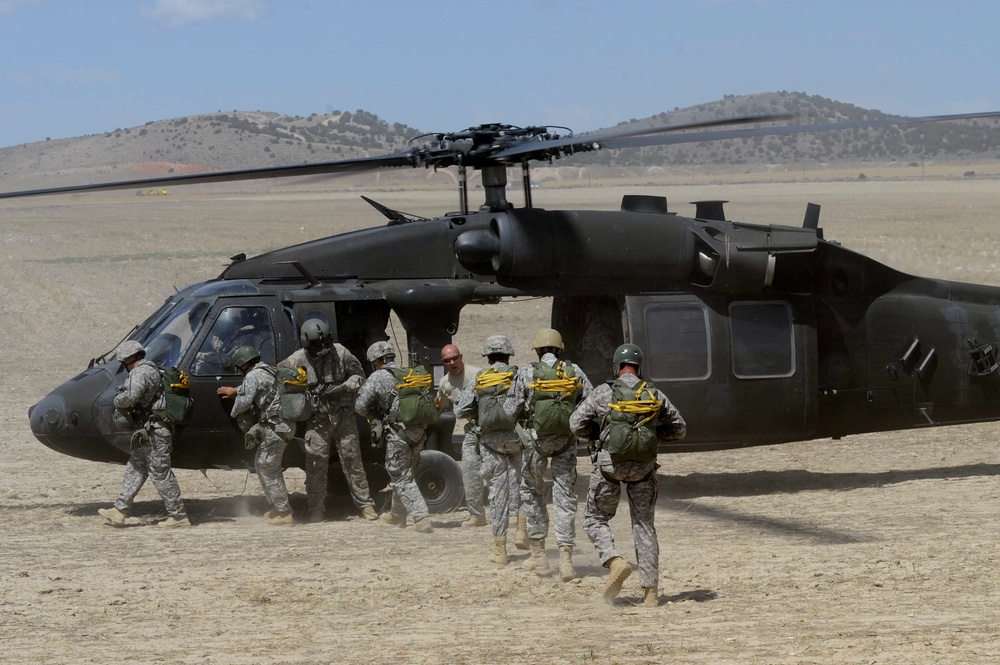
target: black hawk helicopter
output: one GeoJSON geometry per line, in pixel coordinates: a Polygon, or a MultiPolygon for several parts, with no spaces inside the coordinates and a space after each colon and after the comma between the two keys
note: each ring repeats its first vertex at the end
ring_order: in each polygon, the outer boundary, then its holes
{"type": "MultiPolygon", "coordinates": [[[[1000,338],[1000,288],[909,276],[823,238],[817,205],[809,204],[801,227],[727,221],[722,201],[699,201],[693,218],[668,211],[665,196],[626,195],[619,211],[545,210],[532,206],[529,162],[563,158],[581,152],[910,123],[998,117],[998,112],[806,125],[773,125],[787,116],[761,116],[577,136],[560,128],[488,124],[453,133],[423,135],[410,150],[371,158],[3,193],[2,198],[298,176],[334,175],[401,167],[458,168],[460,210],[432,219],[416,219],[366,198],[389,221],[386,225],[323,238],[250,257],[239,253],[218,277],[177,291],[126,337],[143,343],[152,362],[186,370],[195,404],[193,419],[176,436],[172,461],[177,468],[246,467],[248,460],[241,436],[215,390],[239,381],[229,355],[239,346],[253,344],[272,365],[298,348],[298,325],[308,317],[324,317],[337,340],[362,359],[369,343],[382,338],[392,312],[407,332],[408,362],[440,366],[439,352],[458,330],[463,307],[523,296],[551,296],[551,327],[561,331],[567,352],[596,382],[610,378],[611,353],[626,340],[646,350],[644,374],[664,389],[688,420],[688,437],[663,447],[663,452],[711,450],[1000,419],[1000,384],[996,346],[1000,338]],[[516,208],[506,198],[508,167],[521,165],[525,206],[516,208]],[[469,207],[468,169],[480,170],[486,200],[475,210],[469,207]]],[[[112,425],[112,398],[126,374],[107,352],[28,410],[33,436],[55,451],[87,460],[125,463],[130,435],[112,425]]],[[[463,500],[452,415],[446,412],[434,429],[417,476],[432,512],[453,509],[463,500]]],[[[363,443],[369,473],[379,473],[379,454],[363,443]]],[[[289,446],[285,464],[301,465],[296,446],[289,446]]]]}

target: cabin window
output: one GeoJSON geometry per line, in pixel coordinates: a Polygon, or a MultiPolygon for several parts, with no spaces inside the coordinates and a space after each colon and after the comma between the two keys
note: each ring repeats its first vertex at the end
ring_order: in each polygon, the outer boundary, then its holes
{"type": "Polygon", "coordinates": [[[233,375],[237,374],[236,368],[232,365],[231,356],[241,346],[251,346],[261,352],[261,361],[272,365],[276,363],[273,330],[268,310],[264,307],[226,307],[218,316],[199,350],[191,367],[192,375],[200,376],[233,375]]]}
{"type": "Polygon", "coordinates": [[[642,372],[655,380],[700,380],[708,377],[711,369],[711,361],[709,340],[708,313],[704,307],[694,304],[664,304],[651,304],[644,311],[644,321],[646,337],[645,366],[642,372]]]}
{"type": "Polygon", "coordinates": [[[729,308],[731,331],[733,372],[737,378],[749,379],[787,377],[795,373],[793,322],[789,304],[781,302],[742,302],[731,304],[729,308]]]}

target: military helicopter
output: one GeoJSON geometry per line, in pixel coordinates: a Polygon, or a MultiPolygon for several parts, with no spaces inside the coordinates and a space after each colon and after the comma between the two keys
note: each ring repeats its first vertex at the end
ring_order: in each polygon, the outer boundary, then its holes
{"type": "MultiPolygon", "coordinates": [[[[824,238],[817,204],[808,204],[801,227],[727,221],[722,201],[700,201],[692,218],[668,210],[666,197],[626,194],[618,211],[555,211],[533,207],[529,164],[591,151],[911,123],[998,117],[993,112],[806,125],[774,125],[787,116],[759,116],[577,136],[561,128],[485,124],[458,132],[423,135],[409,151],[359,159],[1,193],[0,198],[211,183],[265,178],[348,174],[387,168],[458,168],[459,210],[433,219],[415,218],[366,198],[388,221],[387,225],[326,237],[250,257],[237,253],[219,277],[176,292],[125,337],[145,344],[151,361],[187,370],[196,406],[192,420],[176,436],[172,462],[179,468],[245,467],[249,460],[240,434],[215,389],[239,381],[230,357],[237,346],[253,344],[272,365],[298,348],[298,325],[308,317],[325,318],[337,340],[362,359],[367,345],[383,336],[393,312],[407,331],[406,363],[432,365],[442,375],[438,351],[458,332],[463,307],[525,296],[551,296],[551,326],[562,333],[567,353],[596,381],[610,379],[612,351],[627,340],[645,349],[644,375],[664,389],[688,420],[688,438],[662,447],[664,452],[702,451],[1000,419],[1000,373],[996,350],[1000,335],[1000,288],[909,276],[824,238]],[[507,200],[508,167],[521,166],[525,205],[517,208],[507,200]],[[469,206],[468,169],[480,170],[486,199],[476,210],[469,206]]],[[[125,374],[108,351],[28,410],[32,433],[45,445],[64,454],[95,461],[125,463],[129,436],[112,425],[112,399],[125,374]]],[[[463,501],[452,415],[445,412],[432,434],[417,477],[432,512],[453,509],[463,501]]],[[[369,474],[379,474],[379,454],[363,442],[369,474]]],[[[285,464],[302,465],[295,446],[289,446],[285,464]]]]}

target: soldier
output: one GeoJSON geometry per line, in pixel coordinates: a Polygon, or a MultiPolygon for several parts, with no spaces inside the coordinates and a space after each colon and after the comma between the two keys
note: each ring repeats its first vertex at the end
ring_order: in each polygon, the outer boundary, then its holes
{"type": "Polygon", "coordinates": [[[247,450],[256,448],[255,469],[263,491],[271,507],[265,515],[265,523],[274,526],[290,526],[295,524],[282,471],[282,458],[287,443],[294,435],[294,423],[287,421],[282,417],[273,368],[260,361],[260,352],[252,346],[239,347],[233,354],[232,362],[244,379],[239,387],[220,386],[216,392],[224,399],[235,398],[230,416],[247,424],[245,439],[247,450]]]}
{"type": "Polygon", "coordinates": [[[360,362],[347,348],[333,341],[327,322],[319,318],[309,318],[302,325],[300,331],[301,348],[279,364],[288,367],[300,366],[306,368],[313,415],[306,421],[304,441],[307,501],[310,522],[322,522],[325,516],[331,442],[335,443],[336,449],[352,500],[365,519],[374,520],[378,518],[363,465],[354,408],[357,393],[363,382],[364,373],[360,362]]]}
{"type": "MultiPolygon", "coordinates": [[[[483,502],[483,482],[481,468],[482,460],[474,424],[464,419],[464,435],[461,453],[461,463],[467,508],[470,514],[469,518],[462,522],[462,527],[472,527],[485,526],[487,522],[483,502]]],[[[435,398],[436,407],[441,411],[449,402],[453,411],[464,389],[473,382],[481,368],[464,363],[462,354],[457,346],[448,343],[441,350],[441,359],[447,372],[440,382],[435,398]]]]}
{"type": "Polygon", "coordinates": [[[370,345],[366,355],[374,370],[360,390],[355,405],[357,413],[377,423],[386,447],[386,467],[393,489],[391,511],[382,514],[381,518],[385,523],[406,527],[407,514],[413,519],[415,531],[429,533],[433,530],[428,508],[416,482],[415,475],[420,453],[426,441],[426,427],[422,425],[408,425],[400,419],[400,399],[397,379],[393,369],[400,367],[395,362],[395,352],[391,344],[383,340],[370,345]]]}
{"type": "Polygon", "coordinates": [[[577,479],[576,440],[569,427],[569,418],[577,403],[591,394],[592,386],[584,372],[574,363],[561,359],[564,346],[560,333],[552,329],[540,329],[535,336],[532,345],[540,361],[522,367],[517,373],[511,391],[513,398],[505,404],[513,417],[524,417],[524,423],[516,427],[524,445],[522,476],[527,522],[527,534],[530,540],[531,556],[523,565],[541,575],[548,574],[549,568],[545,553],[545,541],[549,527],[549,518],[544,496],[544,474],[551,459],[552,492],[556,540],[560,555],[560,578],[567,583],[574,578],[572,554],[575,543],[575,518],[577,510],[577,497],[575,485],[577,479]]]}
{"type": "Polygon", "coordinates": [[[598,450],[590,480],[587,502],[583,518],[583,526],[598,552],[601,563],[610,570],[602,595],[609,602],[613,601],[631,573],[631,566],[618,554],[609,522],[616,514],[621,492],[621,483],[625,483],[631,517],[636,554],[645,604],[650,607],[660,604],[657,590],[659,550],[654,522],[657,495],[656,472],[657,442],[684,438],[687,424],[664,394],[640,376],[643,352],[634,344],[623,344],[615,350],[613,370],[617,380],[597,386],[572,414],[569,425],[576,434],[593,438],[594,427],[599,428],[598,450]]]}
{"type": "MultiPolygon", "coordinates": [[[[508,561],[506,548],[507,533],[511,511],[510,503],[512,487],[519,487],[522,451],[521,441],[514,429],[515,420],[508,415],[503,403],[507,398],[517,367],[508,364],[510,357],[514,355],[514,349],[509,339],[501,334],[486,338],[482,354],[489,361],[489,367],[477,373],[475,381],[464,389],[456,409],[456,416],[476,419],[480,435],[480,448],[482,456],[482,474],[489,487],[488,496],[491,527],[494,539],[494,551],[489,560],[504,567],[508,561]]],[[[518,516],[518,536],[522,530],[523,518],[518,516]]],[[[527,549],[527,537],[525,532],[523,549],[527,549]]]]}
{"type": "Polygon", "coordinates": [[[121,491],[112,508],[99,509],[98,513],[114,526],[123,527],[134,500],[147,478],[151,478],[164,503],[169,516],[157,526],[166,528],[191,526],[186,514],[178,482],[171,467],[173,425],[165,415],[166,403],[161,375],[158,366],[145,359],[146,349],[136,340],[126,340],[117,350],[116,357],[129,373],[114,399],[116,417],[133,428],[131,454],[125,468],[121,491]]]}

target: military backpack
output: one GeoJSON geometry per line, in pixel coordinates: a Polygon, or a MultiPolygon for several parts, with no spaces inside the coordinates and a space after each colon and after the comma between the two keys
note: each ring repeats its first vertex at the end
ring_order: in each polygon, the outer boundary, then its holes
{"type": "Polygon", "coordinates": [[[308,392],[308,374],[306,368],[301,366],[268,366],[275,379],[275,389],[279,403],[281,416],[286,420],[301,422],[309,420],[313,413],[312,399],[308,392]]]}
{"type": "Polygon", "coordinates": [[[395,386],[399,400],[398,420],[406,426],[426,426],[436,422],[438,413],[434,403],[433,386],[433,377],[423,365],[418,365],[414,367],[392,367],[386,369],[392,372],[397,382],[395,386]]]}
{"type": "Polygon", "coordinates": [[[504,399],[513,382],[513,378],[517,370],[517,366],[505,365],[493,365],[482,371],[477,375],[474,387],[478,403],[478,417],[477,422],[482,432],[505,431],[513,431],[516,421],[506,413],[503,407],[504,399]]]}
{"type": "Polygon", "coordinates": [[[581,386],[572,364],[559,360],[553,367],[544,362],[533,363],[533,382],[528,385],[534,390],[532,423],[532,427],[538,435],[572,435],[569,425],[569,420],[579,398],[581,386]]]}
{"type": "Polygon", "coordinates": [[[607,420],[608,435],[601,446],[609,453],[613,461],[627,461],[650,462],[656,459],[658,445],[655,420],[663,404],[656,398],[655,387],[650,383],[642,381],[633,388],[620,379],[611,382],[612,394],[611,411],[607,420]]]}

